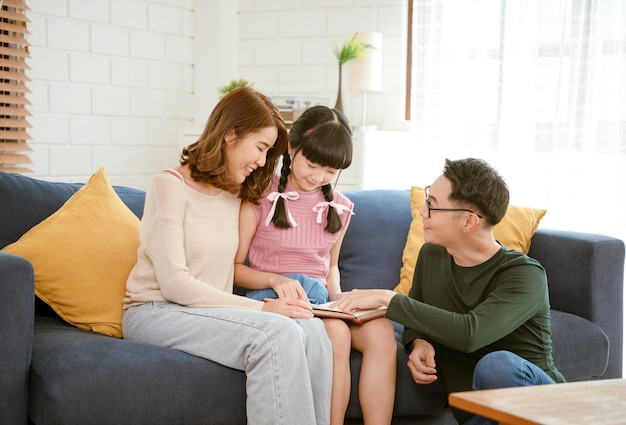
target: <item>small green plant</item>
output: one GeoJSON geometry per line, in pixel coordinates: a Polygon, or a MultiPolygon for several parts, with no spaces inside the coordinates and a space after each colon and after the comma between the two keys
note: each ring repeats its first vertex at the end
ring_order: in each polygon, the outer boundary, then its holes
{"type": "Polygon", "coordinates": [[[338,73],[339,79],[337,100],[334,108],[343,112],[342,95],[342,69],[344,64],[354,59],[362,58],[366,54],[366,50],[370,48],[375,48],[372,45],[364,43],[357,39],[358,32],[357,32],[344,42],[342,47],[340,49],[336,43],[334,47],[334,52],[338,60],[338,73]]]}
{"type": "Polygon", "coordinates": [[[224,97],[227,94],[236,88],[245,87],[253,88],[254,84],[244,79],[239,79],[237,80],[231,80],[229,84],[221,87],[219,88],[220,98],[224,97]]]}
{"type": "Polygon", "coordinates": [[[365,54],[367,49],[373,46],[364,43],[356,38],[359,33],[354,33],[351,38],[347,39],[344,43],[340,50],[336,44],[334,50],[336,56],[339,62],[340,66],[346,63],[351,60],[363,57],[365,54]]]}

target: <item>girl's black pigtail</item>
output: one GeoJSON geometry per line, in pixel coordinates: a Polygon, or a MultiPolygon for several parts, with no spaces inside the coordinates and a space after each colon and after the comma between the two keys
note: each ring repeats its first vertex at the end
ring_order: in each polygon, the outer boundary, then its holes
{"type": "MultiPolygon", "coordinates": [[[[329,206],[327,213],[327,227],[324,229],[330,233],[335,233],[339,231],[342,227],[342,223],[338,213],[335,208],[329,206]]],[[[322,191],[327,202],[331,202],[334,200],[332,186],[330,183],[322,187],[322,191]]]]}
{"type": "MultiPolygon", "coordinates": [[[[272,221],[277,228],[287,229],[292,227],[288,220],[285,205],[285,201],[281,196],[277,201],[275,212],[272,221]]],[[[283,155],[281,174],[278,187],[278,193],[284,193],[291,169],[291,159],[287,151],[283,155]]]]}

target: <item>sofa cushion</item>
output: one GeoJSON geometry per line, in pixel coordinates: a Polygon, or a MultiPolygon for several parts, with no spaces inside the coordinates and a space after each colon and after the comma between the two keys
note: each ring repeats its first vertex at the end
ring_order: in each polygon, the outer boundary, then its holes
{"type": "MultiPolygon", "coordinates": [[[[16,241],[26,232],[59,209],[74,193],[82,187],[83,183],[49,182],[18,174],[0,172],[0,224],[0,248],[16,241]]],[[[143,212],[145,197],[145,192],[141,190],[122,186],[114,186],[116,192],[133,213],[141,219],[143,212]]]]}
{"type": "Polygon", "coordinates": [[[84,329],[121,338],[122,299],[125,293],[126,278],[136,261],[136,253],[139,243],[138,232],[139,220],[123,203],[110,185],[104,170],[100,169],[92,178],[69,199],[59,210],[31,229],[16,242],[7,246],[3,250],[28,259],[33,265],[35,273],[35,294],[67,322],[84,329]]]}
{"type": "Polygon", "coordinates": [[[553,357],[556,366],[568,381],[584,380],[602,375],[607,368],[609,357],[609,339],[603,330],[594,323],[576,315],[551,309],[551,326],[553,346],[553,357]]]}
{"type": "Polygon", "coordinates": [[[363,289],[380,288],[393,289],[397,282],[402,262],[402,254],[411,220],[411,208],[409,200],[409,192],[405,190],[372,190],[366,191],[345,192],[345,194],[354,204],[354,215],[346,232],[342,245],[339,258],[339,266],[341,277],[341,286],[343,291],[349,291],[356,288],[363,289]]]}
{"type": "Polygon", "coordinates": [[[83,185],[83,184],[48,182],[27,177],[22,175],[0,172],[0,214],[0,248],[16,241],[25,233],[54,212],[83,185]]]}
{"type": "MultiPolygon", "coordinates": [[[[532,237],[537,229],[540,221],[547,212],[543,209],[509,205],[506,215],[494,228],[494,236],[500,243],[509,249],[515,250],[528,254],[532,237]]],[[[395,289],[398,293],[408,294],[412,284],[414,269],[420,249],[424,243],[424,236],[421,217],[418,211],[425,205],[424,190],[420,187],[411,187],[410,192],[410,197],[412,220],[406,240],[406,244],[402,256],[402,265],[400,273],[400,280],[395,289]]]]}
{"type": "MultiPolygon", "coordinates": [[[[195,424],[218,425],[237,425],[246,423],[245,394],[245,373],[169,348],[108,337],[76,328],[53,317],[36,317],[30,384],[29,418],[38,425],[77,425],[105,423],[130,423],[160,425],[182,425],[195,424]],[[208,393],[206,399],[198,395],[208,393]]],[[[414,418],[425,415],[440,416],[446,404],[446,397],[439,382],[429,385],[416,385],[406,366],[407,356],[405,350],[399,345],[396,403],[394,409],[394,416],[414,418]]],[[[351,357],[352,381],[353,390],[346,418],[360,418],[362,414],[358,400],[358,379],[362,358],[360,353],[353,350],[351,357]]],[[[394,323],[399,344],[402,326],[394,323]]]]}
{"type": "Polygon", "coordinates": [[[120,186],[113,186],[114,190],[127,207],[140,219],[142,218],[144,208],[145,200],[145,191],[138,189],[128,187],[120,186]]]}
{"type": "Polygon", "coordinates": [[[37,317],[35,327],[30,383],[29,418],[38,425],[133,424],[168,425],[211,424],[246,424],[245,373],[173,349],[109,337],[76,328],[52,317],[37,317]]]}

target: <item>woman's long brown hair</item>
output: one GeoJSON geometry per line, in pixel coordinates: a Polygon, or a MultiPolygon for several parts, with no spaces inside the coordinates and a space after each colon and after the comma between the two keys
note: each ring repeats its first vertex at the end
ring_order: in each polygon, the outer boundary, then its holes
{"type": "Polygon", "coordinates": [[[232,91],[220,100],[212,112],[199,139],[182,150],[180,164],[189,166],[191,177],[196,181],[208,183],[217,188],[236,194],[243,200],[257,204],[271,180],[280,157],[287,150],[288,134],[283,120],[277,108],[268,97],[253,89],[247,88],[239,88],[232,91]],[[227,170],[225,137],[229,131],[234,130],[237,140],[266,127],[276,127],[279,134],[274,145],[268,152],[265,166],[258,168],[249,175],[242,185],[228,178],[227,170]]]}

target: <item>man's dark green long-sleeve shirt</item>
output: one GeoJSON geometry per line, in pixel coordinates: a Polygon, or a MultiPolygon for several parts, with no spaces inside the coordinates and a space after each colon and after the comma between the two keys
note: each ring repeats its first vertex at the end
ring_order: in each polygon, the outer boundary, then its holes
{"type": "Polygon", "coordinates": [[[521,253],[503,247],[489,260],[477,266],[463,267],[457,266],[451,256],[444,247],[427,243],[422,248],[416,265],[412,288],[408,297],[397,295],[392,299],[387,311],[387,317],[405,326],[404,343],[409,345],[414,339],[423,338],[434,346],[437,371],[447,393],[472,389],[472,377],[474,368],[479,359],[493,351],[508,350],[537,365],[557,382],[566,381],[553,363],[550,323],[550,308],[546,274],[542,266],[535,260],[521,253]]]}

